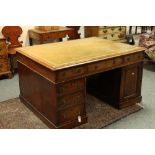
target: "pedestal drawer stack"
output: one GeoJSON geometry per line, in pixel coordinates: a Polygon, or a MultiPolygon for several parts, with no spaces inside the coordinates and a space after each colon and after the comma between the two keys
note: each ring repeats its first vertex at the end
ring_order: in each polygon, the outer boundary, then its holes
{"type": "Polygon", "coordinates": [[[60,84],[57,86],[57,90],[59,95],[57,96],[58,104],[58,123],[60,126],[64,124],[66,124],[72,120],[73,121],[80,124],[82,120],[82,118],[84,118],[86,114],[85,109],[85,95],[86,97],[85,90],[85,79],[76,79],[78,80],[73,80],[69,82],[60,84]]]}

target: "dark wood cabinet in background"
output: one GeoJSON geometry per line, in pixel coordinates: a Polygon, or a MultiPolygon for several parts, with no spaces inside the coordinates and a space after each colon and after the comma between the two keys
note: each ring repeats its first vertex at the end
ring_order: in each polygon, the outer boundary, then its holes
{"type": "Polygon", "coordinates": [[[0,76],[3,75],[7,75],[10,79],[12,76],[10,69],[10,65],[8,56],[8,52],[6,44],[6,39],[2,38],[0,38],[0,76]]]}

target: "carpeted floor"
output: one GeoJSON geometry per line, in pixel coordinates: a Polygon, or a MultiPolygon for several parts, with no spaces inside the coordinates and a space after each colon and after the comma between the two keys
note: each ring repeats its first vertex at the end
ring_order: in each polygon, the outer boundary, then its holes
{"type": "MultiPolygon", "coordinates": [[[[3,129],[30,129],[47,129],[48,127],[26,107],[23,103],[20,102],[19,98],[9,100],[5,101],[0,104],[0,128],[3,129]]],[[[135,112],[137,112],[143,108],[139,105],[130,106],[130,107],[120,110],[118,110],[105,103],[91,95],[87,95],[86,107],[88,119],[88,123],[82,125],[76,128],[79,129],[94,129],[103,128],[108,125],[118,120],[135,112]]]]}

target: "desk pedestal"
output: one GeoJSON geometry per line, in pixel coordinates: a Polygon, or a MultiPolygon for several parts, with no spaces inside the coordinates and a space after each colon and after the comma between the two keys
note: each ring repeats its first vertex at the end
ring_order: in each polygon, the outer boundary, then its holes
{"type": "Polygon", "coordinates": [[[92,94],[104,101],[119,109],[141,102],[141,89],[142,69],[142,63],[135,63],[137,64],[130,65],[125,67],[112,70],[95,75],[88,78],[87,79],[87,91],[92,94]]]}
{"type": "Polygon", "coordinates": [[[46,78],[41,76],[26,66],[20,63],[19,64],[19,69],[20,91],[20,98],[24,104],[25,103],[34,112],[51,128],[72,128],[80,125],[87,122],[87,120],[85,108],[85,99],[86,95],[85,86],[85,79],[79,79],[70,81],[65,83],[57,84],[52,83],[51,81],[46,78]]]}

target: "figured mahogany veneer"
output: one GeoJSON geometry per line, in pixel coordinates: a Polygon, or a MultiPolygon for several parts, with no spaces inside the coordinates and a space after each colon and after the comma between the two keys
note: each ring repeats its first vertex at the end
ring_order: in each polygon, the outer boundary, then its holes
{"type": "Polygon", "coordinates": [[[10,69],[10,64],[8,56],[8,51],[6,43],[6,39],[2,38],[0,38],[0,76],[3,75],[7,75],[10,79],[12,76],[10,69]]]}
{"type": "Polygon", "coordinates": [[[60,43],[54,43],[46,45],[41,45],[30,47],[26,47],[17,49],[19,68],[19,74],[20,96],[21,100],[27,105],[45,122],[52,128],[72,128],[87,122],[87,117],[85,105],[86,101],[86,91],[93,94],[117,108],[123,108],[141,102],[141,88],[144,48],[118,43],[97,38],[91,38],[87,39],[84,39],[60,43]],[[66,55],[70,53],[73,55],[66,55]]]}
{"type": "Polygon", "coordinates": [[[20,26],[4,26],[2,30],[2,33],[5,38],[6,38],[9,43],[8,48],[12,48],[21,47],[22,46],[22,42],[18,40],[22,33],[22,30],[20,26]]]}

